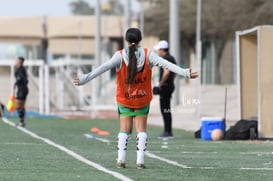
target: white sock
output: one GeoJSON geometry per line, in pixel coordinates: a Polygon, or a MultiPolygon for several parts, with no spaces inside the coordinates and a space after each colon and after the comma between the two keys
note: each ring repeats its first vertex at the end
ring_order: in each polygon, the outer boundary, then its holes
{"type": "Polygon", "coordinates": [[[137,135],[136,139],[137,149],[137,159],[136,163],[139,164],[144,164],[144,152],[146,151],[147,141],[147,137],[148,137],[146,132],[139,132],[137,135]]]}
{"type": "Polygon", "coordinates": [[[128,134],[123,132],[120,132],[118,135],[117,149],[118,151],[118,161],[124,163],[125,163],[126,155],[127,146],[128,142],[128,134]]]}

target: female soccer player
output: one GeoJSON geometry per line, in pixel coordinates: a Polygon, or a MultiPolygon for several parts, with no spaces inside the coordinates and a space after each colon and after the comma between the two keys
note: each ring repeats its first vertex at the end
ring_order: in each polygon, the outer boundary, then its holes
{"type": "Polygon", "coordinates": [[[147,125],[147,118],[149,111],[150,103],[152,99],[152,90],[151,86],[152,70],[153,65],[168,69],[175,73],[188,78],[195,78],[199,75],[195,72],[192,73],[190,69],[183,69],[158,56],[157,54],[146,48],[144,48],[139,44],[142,39],[140,30],[136,28],[129,28],[126,33],[125,38],[128,43],[128,47],[116,52],[110,60],[104,63],[92,72],[83,75],[74,79],[73,82],[76,86],[82,85],[93,79],[106,71],[115,68],[116,70],[116,84],[117,82],[116,95],[117,105],[119,114],[120,124],[120,130],[118,134],[118,140],[117,147],[118,151],[117,168],[125,168],[126,154],[128,139],[128,134],[132,127],[134,120],[135,129],[137,133],[136,139],[137,147],[137,156],[136,165],[139,170],[145,168],[144,161],[144,153],[146,149],[147,141],[147,135],[146,131],[147,125]]]}

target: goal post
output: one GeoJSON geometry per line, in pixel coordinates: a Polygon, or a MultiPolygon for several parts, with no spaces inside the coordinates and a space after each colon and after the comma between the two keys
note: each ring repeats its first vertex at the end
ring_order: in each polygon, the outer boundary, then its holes
{"type": "Polygon", "coordinates": [[[271,110],[273,106],[273,76],[272,72],[273,62],[273,53],[272,49],[273,45],[273,26],[260,26],[250,29],[236,32],[237,57],[238,69],[238,82],[239,107],[240,119],[248,119],[251,117],[257,117],[258,121],[259,137],[262,138],[273,138],[273,111],[271,110]]]}

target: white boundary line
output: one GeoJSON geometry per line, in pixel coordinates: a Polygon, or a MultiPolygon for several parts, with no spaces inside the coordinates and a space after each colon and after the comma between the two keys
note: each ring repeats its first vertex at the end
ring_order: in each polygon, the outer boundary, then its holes
{"type": "Polygon", "coordinates": [[[40,144],[35,143],[31,143],[21,142],[23,143],[17,142],[3,142],[5,143],[0,143],[0,144],[5,145],[42,145],[40,144]]]}
{"type": "Polygon", "coordinates": [[[161,157],[158,156],[147,151],[146,150],[145,155],[151,158],[157,159],[161,161],[169,163],[169,164],[183,168],[191,168],[193,167],[189,167],[185,165],[177,163],[176,161],[169,160],[165,158],[161,157]]]}
{"type": "Polygon", "coordinates": [[[273,154],[273,151],[272,153],[268,152],[241,152],[238,154],[247,155],[253,155],[251,154],[258,155],[269,155],[273,154]]]}
{"type": "MultiPolygon", "coordinates": [[[[158,156],[147,151],[146,150],[145,155],[151,158],[153,158],[170,164],[176,166],[186,169],[194,169],[192,168],[199,169],[203,169],[207,170],[212,169],[219,169],[215,167],[190,167],[186,165],[180,164],[178,162],[174,161],[158,156]]],[[[273,169],[273,168],[246,168],[242,167],[237,169],[242,170],[253,170],[268,171],[272,171],[273,169]]]]}
{"type": "Polygon", "coordinates": [[[83,135],[88,139],[95,140],[96,140],[106,143],[109,145],[110,144],[110,140],[102,138],[100,138],[91,134],[87,134],[89,133],[83,135]]]}
{"type": "Polygon", "coordinates": [[[240,170],[254,170],[265,171],[269,170],[267,171],[273,171],[273,168],[240,168],[240,170]]]}
{"type": "MultiPolygon", "coordinates": [[[[112,171],[107,169],[96,163],[89,160],[67,148],[52,141],[46,138],[41,137],[34,133],[22,127],[17,127],[17,129],[18,129],[34,138],[38,139],[64,152],[76,159],[96,169],[109,174],[121,180],[126,181],[133,181],[133,180],[117,172],[112,171]]],[[[11,122],[6,118],[3,117],[2,119],[5,123],[10,125],[11,126],[16,127],[16,125],[12,122],[11,122]]]]}

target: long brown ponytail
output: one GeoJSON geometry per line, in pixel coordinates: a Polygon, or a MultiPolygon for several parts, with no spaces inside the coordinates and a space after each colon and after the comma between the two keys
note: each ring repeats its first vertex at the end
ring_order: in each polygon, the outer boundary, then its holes
{"type": "Polygon", "coordinates": [[[137,73],[137,59],[135,53],[136,48],[135,44],[132,44],[129,48],[129,61],[127,75],[127,82],[128,84],[132,84],[134,81],[135,77],[137,73]]]}
{"type": "Polygon", "coordinates": [[[129,50],[129,61],[127,75],[127,81],[125,81],[129,84],[133,84],[135,77],[137,73],[137,58],[135,54],[135,53],[137,46],[137,45],[141,40],[142,39],[140,30],[136,28],[131,28],[127,30],[126,35],[126,40],[130,43],[129,50]]]}

